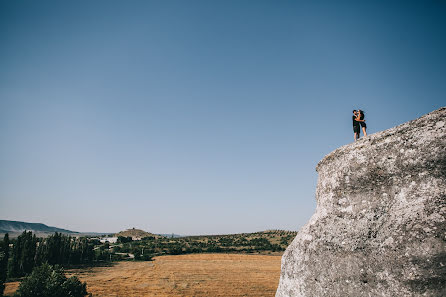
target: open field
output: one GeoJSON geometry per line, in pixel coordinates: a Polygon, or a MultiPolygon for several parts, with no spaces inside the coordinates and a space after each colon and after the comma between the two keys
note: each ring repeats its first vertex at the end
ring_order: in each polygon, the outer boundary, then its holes
{"type": "MultiPolygon", "coordinates": [[[[159,296],[163,297],[172,296],[257,296],[274,296],[279,281],[281,256],[234,254],[222,254],[196,254],[160,256],[149,262],[118,262],[114,265],[109,267],[97,267],[67,271],[69,275],[76,275],[83,281],[87,282],[88,290],[95,296],[159,296]]],[[[17,287],[18,283],[7,283],[6,293],[11,294],[17,287]]]]}

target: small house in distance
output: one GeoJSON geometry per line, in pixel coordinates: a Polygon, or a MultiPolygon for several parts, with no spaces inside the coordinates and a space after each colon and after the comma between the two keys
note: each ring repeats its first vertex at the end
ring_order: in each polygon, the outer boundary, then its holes
{"type": "Polygon", "coordinates": [[[113,244],[117,242],[118,238],[119,237],[102,237],[104,238],[100,238],[100,242],[103,243],[109,242],[109,243],[113,244]]]}

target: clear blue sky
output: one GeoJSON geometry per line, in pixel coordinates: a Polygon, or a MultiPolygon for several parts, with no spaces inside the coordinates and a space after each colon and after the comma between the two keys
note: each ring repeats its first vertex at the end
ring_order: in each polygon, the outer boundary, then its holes
{"type": "Polygon", "coordinates": [[[365,109],[370,134],[418,117],[446,104],[446,1],[95,1],[35,1],[1,0],[0,9],[0,218],[42,223],[78,231],[112,232],[135,226],[156,233],[205,234],[249,232],[275,228],[297,230],[309,219],[315,209],[316,163],[335,148],[353,141],[351,110],[357,108],[365,109]]]}

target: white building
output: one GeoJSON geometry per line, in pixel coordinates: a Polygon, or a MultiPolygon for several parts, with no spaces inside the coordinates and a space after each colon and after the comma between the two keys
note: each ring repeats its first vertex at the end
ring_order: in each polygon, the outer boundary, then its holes
{"type": "Polygon", "coordinates": [[[116,243],[118,239],[118,237],[103,237],[105,238],[101,238],[100,241],[102,243],[108,242],[111,243],[116,243]]]}

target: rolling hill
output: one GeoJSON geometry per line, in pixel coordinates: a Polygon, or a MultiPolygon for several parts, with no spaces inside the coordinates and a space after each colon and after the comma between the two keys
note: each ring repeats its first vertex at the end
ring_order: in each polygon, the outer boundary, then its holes
{"type": "Polygon", "coordinates": [[[37,235],[42,236],[49,235],[56,232],[74,235],[79,234],[79,232],[72,231],[55,227],[50,226],[40,223],[33,223],[17,221],[0,220],[0,234],[10,233],[8,234],[13,237],[20,235],[24,231],[31,231],[37,235]]]}
{"type": "Polygon", "coordinates": [[[161,236],[156,234],[155,234],[138,229],[132,228],[133,229],[128,229],[115,234],[114,236],[119,237],[119,236],[128,237],[135,237],[140,238],[149,237],[153,237],[157,238],[161,236]]]}

